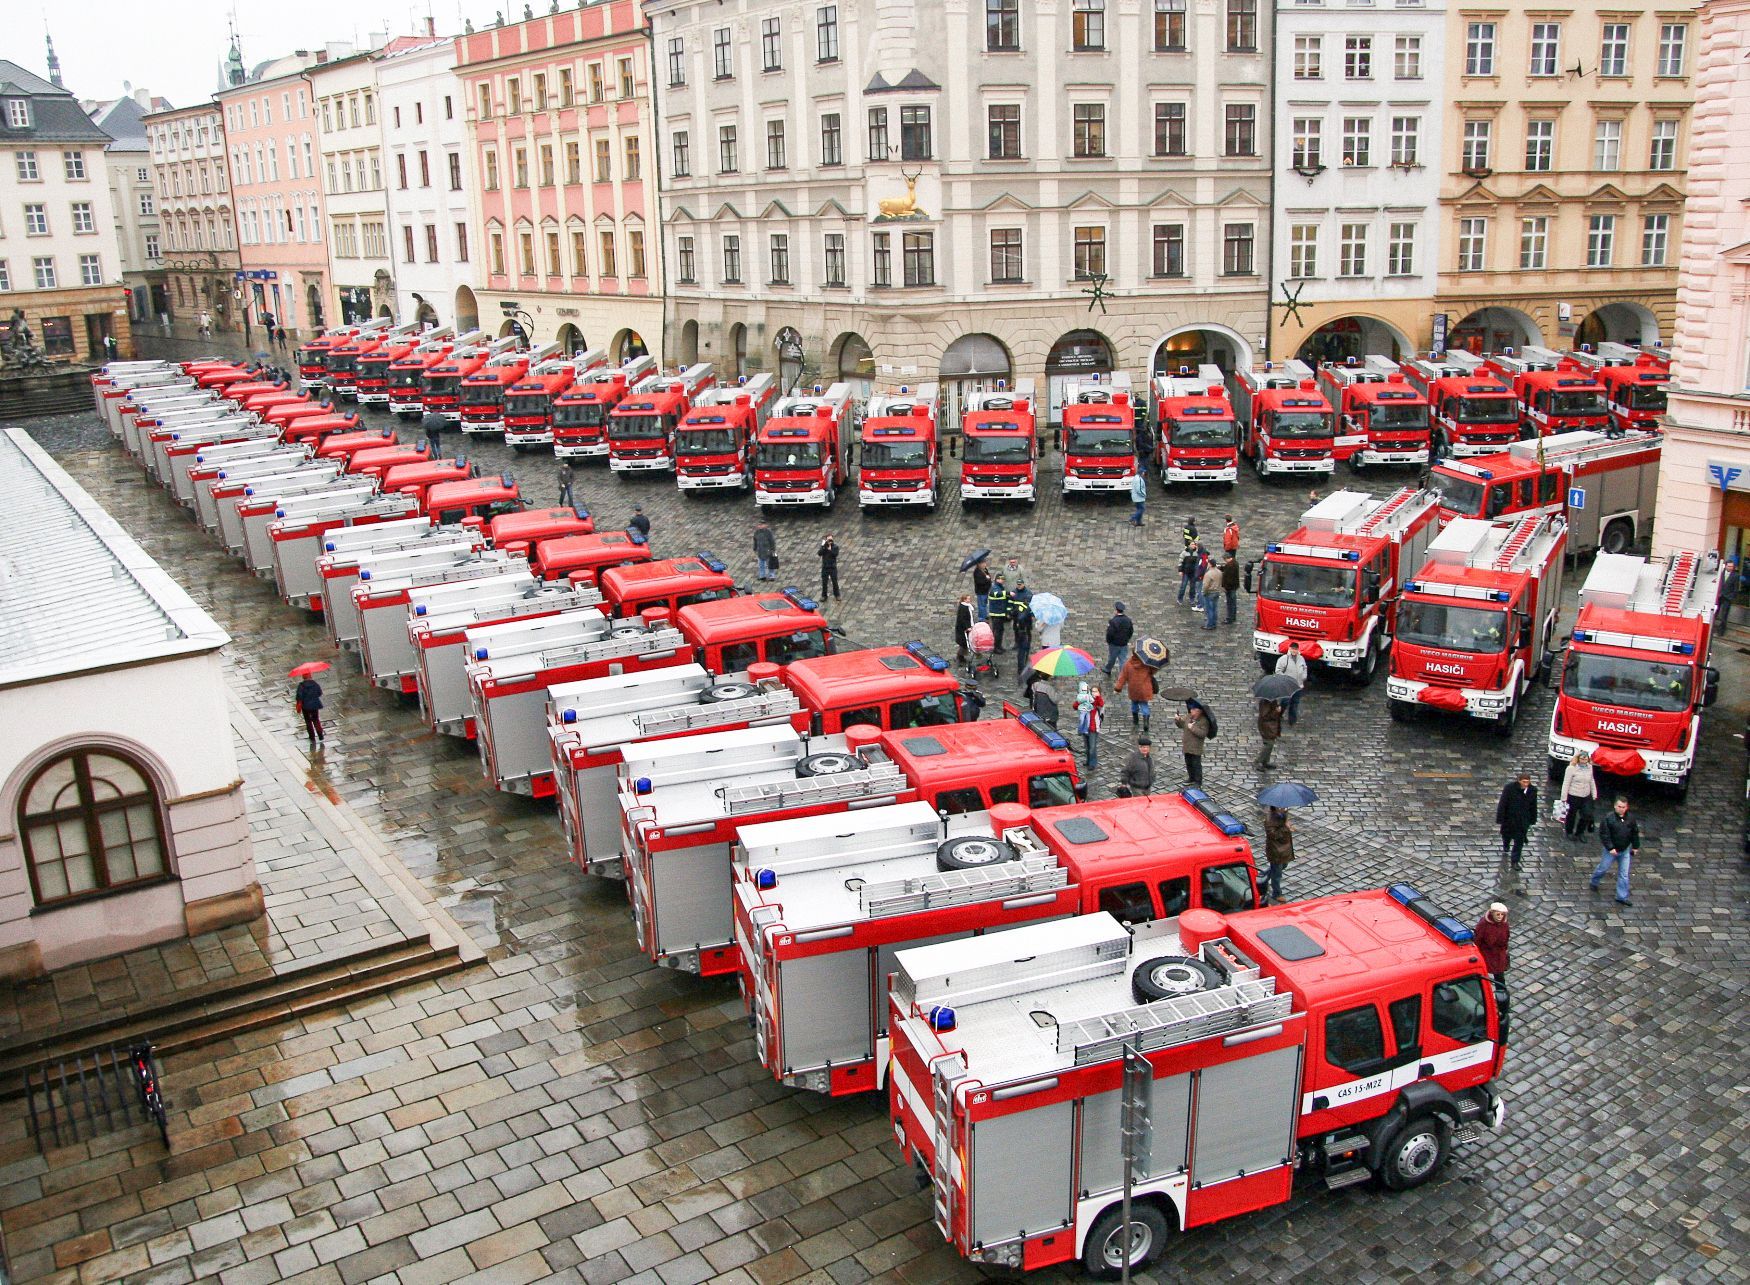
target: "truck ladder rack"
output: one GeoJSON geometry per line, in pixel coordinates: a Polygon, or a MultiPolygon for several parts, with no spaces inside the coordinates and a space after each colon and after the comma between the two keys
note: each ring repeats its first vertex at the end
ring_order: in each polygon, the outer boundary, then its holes
{"type": "Polygon", "coordinates": [[[954,1090],[956,1083],[965,1076],[965,1072],[951,1064],[949,1059],[941,1059],[932,1066],[934,1142],[934,1161],[932,1177],[932,1199],[934,1220],[939,1231],[945,1238],[952,1239],[952,1192],[953,1159],[956,1147],[955,1129],[954,1090]]]}
{"type": "Polygon", "coordinates": [[[780,716],[788,716],[800,710],[799,698],[787,688],[742,699],[663,710],[644,711],[633,715],[632,720],[641,735],[647,737],[662,733],[687,731],[744,721],[752,723],[780,716]]]}
{"type": "Polygon", "coordinates": [[[491,615],[491,624],[509,623],[524,616],[577,608],[601,606],[602,600],[599,590],[580,588],[573,593],[553,592],[549,586],[542,586],[528,596],[508,602],[454,610],[454,619],[447,613],[436,616],[415,616],[412,621],[413,625],[431,621],[434,627],[449,631],[459,627],[464,629],[482,627],[478,618],[482,613],[491,615]]]}
{"type": "Polygon", "coordinates": [[[1421,488],[1405,486],[1384,500],[1360,525],[1356,533],[1362,536],[1373,536],[1382,535],[1404,525],[1406,519],[1421,513],[1421,509],[1412,510],[1411,503],[1416,497],[1426,494],[1421,488]]]}
{"type": "Polygon", "coordinates": [[[1694,587],[1700,556],[1691,550],[1673,554],[1669,561],[1663,586],[1663,612],[1667,615],[1677,615],[1694,587]]]}
{"type": "Polygon", "coordinates": [[[907,788],[907,782],[897,765],[891,762],[877,762],[862,771],[741,786],[725,786],[720,793],[730,816],[810,806],[837,801],[887,796],[907,788]]]}
{"type": "Polygon", "coordinates": [[[1057,1027],[1057,1051],[1074,1054],[1074,1065],[1083,1066],[1116,1058],[1127,1045],[1144,1053],[1237,1030],[1260,1022],[1284,1019],[1290,1012],[1292,996],[1276,993],[1274,979],[1267,978],[1174,997],[1057,1027]]]}
{"type": "Polygon", "coordinates": [[[1049,856],[962,870],[951,870],[915,877],[868,884],[859,889],[862,913],[873,918],[1054,890],[1068,886],[1068,871],[1049,856]]]}
{"type": "MultiPolygon", "coordinates": [[[[684,638],[676,628],[665,627],[620,637],[606,637],[560,652],[528,654],[540,657],[542,669],[558,666],[646,654],[683,650],[687,645],[684,638]]],[[[518,657],[506,657],[512,661],[518,657]]]]}
{"type": "Polygon", "coordinates": [[[1507,571],[1512,569],[1515,563],[1531,545],[1543,518],[1543,514],[1530,514],[1521,518],[1506,535],[1500,548],[1492,563],[1492,570],[1507,571]]]}

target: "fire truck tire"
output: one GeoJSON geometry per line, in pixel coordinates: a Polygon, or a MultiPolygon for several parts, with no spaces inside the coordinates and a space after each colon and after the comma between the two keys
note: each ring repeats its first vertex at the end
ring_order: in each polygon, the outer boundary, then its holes
{"type": "Polygon", "coordinates": [[[726,681],[716,683],[702,691],[700,695],[701,703],[715,703],[743,699],[758,694],[758,689],[753,683],[738,681],[726,681]]]}
{"type": "Polygon", "coordinates": [[[1130,1257],[1129,1267],[1134,1271],[1145,1267],[1158,1256],[1165,1246],[1170,1230],[1167,1218],[1156,1204],[1148,1201],[1137,1201],[1132,1204],[1129,1229],[1124,1228],[1122,1204],[1116,1204],[1104,1211],[1095,1221],[1089,1232],[1083,1255],[1083,1265],[1088,1274],[1099,1280],[1120,1280],[1123,1274],[1126,1248],[1130,1257]]]}
{"type": "Polygon", "coordinates": [[[1377,1160],[1376,1175],[1388,1190],[1403,1192],[1418,1187],[1436,1176],[1444,1165],[1450,1151],[1450,1128],[1441,1117],[1433,1113],[1423,1113],[1412,1117],[1392,1131],[1381,1146],[1377,1160]]]}
{"type": "Polygon", "coordinates": [[[836,487],[829,485],[825,491],[824,502],[824,507],[829,509],[832,508],[836,499],[836,487]]]}
{"type": "Polygon", "coordinates": [[[857,755],[841,752],[824,752],[806,756],[797,763],[795,770],[797,777],[807,778],[842,774],[866,769],[867,763],[857,755]]]}
{"type": "Polygon", "coordinates": [[[1378,644],[1377,637],[1370,642],[1366,652],[1358,662],[1352,676],[1352,681],[1356,686],[1365,687],[1370,685],[1377,673],[1382,649],[1378,644]]]}
{"type": "Polygon", "coordinates": [[[1521,702],[1515,699],[1504,711],[1493,720],[1492,729],[1497,736],[1503,739],[1510,738],[1517,724],[1521,702]]]}
{"type": "Polygon", "coordinates": [[[945,841],[938,846],[936,860],[939,870],[947,871],[977,869],[1018,859],[1018,854],[1009,844],[989,837],[974,835],[962,835],[945,841]]]}
{"type": "Polygon", "coordinates": [[[1218,988],[1224,982],[1221,973],[1197,959],[1181,955],[1169,955],[1146,960],[1132,976],[1132,992],[1138,1003],[1148,1003],[1218,988]]]}
{"type": "Polygon", "coordinates": [[[1631,524],[1625,520],[1619,519],[1610,523],[1603,531],[1600,542],[1601,551],[1612,554],[1622,554],[1628,552],[1633,542],[1633,534],[1631,524]]]}
{"type": "Polygon", "coordinates": [[[1269,653],[1256,653],[1257,659],[1263,672],[1267,674],[1274,672],[1278,657],[1269,653]]]}
{"type": "Polygon", "coordinates": [[[1261,449],[1254,458],[1254,465],[1257,476],[1261,482],[1267,483],[1269,479],[1266,469],[1266,455],[1261,449]]]}
{"type": "Polygon", "coordinates": [[[1391,719],[1396,722],[1409,722],[1415,713],[1413,703],[1394,699],[1388,697],[1388,709],[1391,719]]]}

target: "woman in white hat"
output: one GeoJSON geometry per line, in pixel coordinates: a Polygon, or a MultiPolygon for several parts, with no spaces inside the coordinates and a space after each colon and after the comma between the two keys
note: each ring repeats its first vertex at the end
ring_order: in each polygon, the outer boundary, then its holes
{"type": "Polygon", "coordinates": [[[1509,945],[1510,929],[1507,921],[1508,907],[1500,902],[1493,902],[1479,921],[1474,931],[1476,945],[1487,969],[1497,984],[1505,989],[1505,976],[1509,963],[1509,945]]]}

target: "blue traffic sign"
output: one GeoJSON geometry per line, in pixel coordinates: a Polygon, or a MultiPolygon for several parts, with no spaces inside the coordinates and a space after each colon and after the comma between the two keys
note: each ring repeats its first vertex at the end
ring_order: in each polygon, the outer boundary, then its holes
{"type": "Polygon", "coordinates": [[[1567,508],[1574,510],[1583,510],[1586,506],[1586,490],[1582,487],[1572,487],[1568,489],[1567,502],[1567,508]]]}

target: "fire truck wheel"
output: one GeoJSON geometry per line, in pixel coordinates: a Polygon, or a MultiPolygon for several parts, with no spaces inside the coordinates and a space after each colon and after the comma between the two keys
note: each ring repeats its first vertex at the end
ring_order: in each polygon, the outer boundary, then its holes
{"type": "Polygon", "coordinates": [[[1130,1227],[1124,1228],[1122,1205],[1114,1205],[1099,1216],[1090,1230],[1083,1254],[1084,1269],[1094,1278],[1102,1280],[1120,1280],[1123,1274],[1125,1254],[1128,1249],[1131,1270],[1143,1268],[1159,1254],[1166,1242],[1170,1230],[1167,1219],[1155,1204],[1143,1201],[1132,1203],[1130,1227]]]}
{"type": "Polygon", "coordinates": [[[796,764],[796,776],[803,778],[835,775],[864,770],[868,765],[856,755],[840,752],[825,752],[806,756],[796,764]]]}
{"type": "Polygon", "coordinates": [[[1414,707],[1412,703],[1395,699],[1388,698],[1388,710],[1393,721],[1400,722],[1407,722],[1411,720],[1414,714],[1414,707]]]}
{"type": "Polygon", "coordinates": [[[1614,554],[1627,553],[1632,545],[1632,529],[1628,521],[1618,520],[1608,524],[1601,537],[1600,547],[1603,552],[1614,554]]]}
{"type": "Polygon", "coordinates": [[[1263,672],[1267,674],[1274,672],[1277,656],[1270,653],[1256,653],[1257,659],[1263,672]]]}
{"type": "Polygon", "coordinates": [[[1352,681],[1358,686],[1365,687],[1371,684],[1377,672],[1381,650],[1376,641],[1369,643],[1368,649],[1358,662],[1352,676],[1352,681]]]}
{"type": "Polygon", "coordinates": [[[1138,1003],[1148,1003],[1218,988],[1222,983],[1222,975],[1214,968],[1188,956],[1170,955],[1146,960],[1132,976],[1133,995],[1138,1003]]]}
{"type": "Polygon", "coordinates": [[[1516,726],[1520,707],[1519,701],[1515,700],[1499,715],[1493,720],[1492,729],[1497,736],[1504,739],[1510,738],[1516,726]]]}
{"type": "Polygon", "coordinates": [[[744,699],[758,694],[758,689],[753,683],[738,681],[723,681],[715,684],[703,690],[700,697],[702,703],[714,703],[744,699]]]}
{"type": "Polygon", "coordinates": [[[946,840],[938,846],[936,861],[939,869],[945,871],[977,869],[1017,859],[1018,855],[1010,845],[994,838],[975,835],[964,835],[946,840]]]}
{"type": "Polygon", "coordinates": [[[1406,1191],[1419,1186],[1436,1176],[1445,1163],[1449,1151],[1450,1137],[1449,1128],[1441,1118],[1431,1113],[1412,1117],[1392,1132],[1381,1147],[1376,1172],[1383,1185],[1394,1191],[1406,1191]]]}

